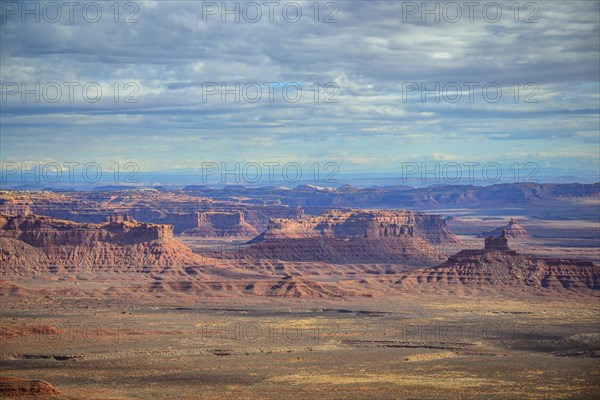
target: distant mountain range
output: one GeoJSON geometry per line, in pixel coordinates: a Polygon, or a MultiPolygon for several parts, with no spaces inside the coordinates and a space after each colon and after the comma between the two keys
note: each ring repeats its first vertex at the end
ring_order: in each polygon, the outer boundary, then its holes
{"type": "Polygon", "coordinates": [[[600,182],[600,175],[591,173],[583,174],[565,173],[548,171],[543,175],[538,174],[531,176],[515,176],[515,171],[504,169],[500,175],[485,179],[481,171],[464,171],[457,180],[449,176],[451,172],[430,174],[423,177],[418,173],[409,174],[400,172],[387,174],[346,174],[342,173],[328,176],[319,176],[316,180],[313,171],[305,171],[297,178],[285,180],[280,173],[270,177],[266,172],[256,179],[238,172],[223,176],[218,175],[204,176],[197,170],[191,170],[167,172],[137,172],[133,174],[123,174],[116,176],[112,171],[104,170],[92,180],[83,179],[83,175],[76,173],[70,175],[69,171],[64,171],[58,176],[40,168],[36,171],[23,171],[0,168],[0,185],[1,189],[26,190],[71,191],[76,190],[118,190],[138,188],[159,188],[175,190],[191,185],[206,186],[216,188],[223,188],[228,186],[259,187],[283,187],[288,188],[305,187],[338,188],[346,186],[359,188],[380,187],[396,187],[423,188],[435,186],[463,185],[486,186],[497,184],[526,183],[580,183],[587,184],[600,182]]]}

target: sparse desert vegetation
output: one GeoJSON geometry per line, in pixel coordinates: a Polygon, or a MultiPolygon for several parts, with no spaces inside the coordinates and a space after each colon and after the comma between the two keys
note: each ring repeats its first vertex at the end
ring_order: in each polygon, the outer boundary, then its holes
{"type": "MultiPolygon", "coordinates": [[[[50,215],[55,194],[25,196],[21,193],[5,192],[0,227],[2,248],[1,315],[0,389],[5,396],[76,399],[193,398],[214,399],[245,398],[337,399],[392,398],[594,398],[599,388],[600,360],[600,269],[594,246],[594,206],[585,215],[575,207],[574,217],[557,224],[528,214],[524,205],[517,224],[511,217],[481,209],[443,209],[444,213],[348,209],[295,211],[297,218],[281,219],[281,211],[265,207],[261,215],[276,214],[264,224],[260,218],[245,219],[243,211],[211,211],[210,218],[194,212],[178,214],[176,223],[193,227],[173,233],[173,225],[138,221],[129,214],[133,210],[151,219],[153,214],[137,207],[137,192],[123,192],[110,208],[96,211],[97,194],[86,203],[92,221],[103,211],[105,222],[80,222],[36,215],[41,203],[50,215]],[[588,247],[583,242],[566,257],[553,239],[564,237],[565,244],[574,232],[589,238],[588,247]],[[15,214],[16,200],[30,211],[15,214]],[[253,237],[245,234],[263,229],[253,237]]],[[[179,193],[159,194],[175,204],[179,193]]],[[[189,208],[195,205],[192,196],[184,195],[189,208]]],[[[227,201],[218,206],[227,210],[227,201]]]]}

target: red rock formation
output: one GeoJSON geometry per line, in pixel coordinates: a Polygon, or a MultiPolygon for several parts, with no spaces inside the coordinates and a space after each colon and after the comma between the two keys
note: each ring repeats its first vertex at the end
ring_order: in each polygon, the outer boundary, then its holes
{"type": "Polygon", "coordinates": [[[505,234],[508,238],[517,240],[530,239],[526,229],[517,223],[516,219],[511,218],[507,225],[496,229],[490,232],[483,233],[478,237],[498,236],[502,234],[502,231],[505,231],[505,234]]]}
{"type": "Polygon", "coordinates": [[[278,282],[269,285],[260,291],[261,282],[253,284],[251,288],[246,290],[246,292],[254,292],[258,291],[259,295],[271,297],[300,298],[305,299],[336,298],[355,297],[361,296],[357,292],[341,288],[340,285],[329,283],[321,283],[290,276],[285,276],[278,282]]]}
{"type": "Polygon", "coordinates": [[[489,236],[485,238],[484,242],[485,248],[484,246],[484,251],[495,251],[510,252],[510,249],[508,245],[508,239],[507,235],[506,230],[503,229],[500,236],[498,237],[489,236]]]}
{"type": "Polygon", "coordinates": [[[501,288],[530,288],[562,290],[566,289],[581,292],[591,292],[600,290],[600,268],[591,262],[578,260],[545,258],[521,255],[510,249],[508,245],[508,238],[504,235],[496,238],[488,237],[485,241],[485,248],[481,250],[464,250],[448,258],[448,260],[437,267],[415,270],[404,276],[397,282],[404,290],[425,289],[450,289],[463,287],[468,288],[486,290],[495,290],[501,288]]]}
{"type": "Polygon", "coordinates": [[[301,208],[282,205],[277,201],[266,204],[263,200],[246,199],[246,203],[228,196],[222,199],[216,200],[180,192],[164,192],[153,190],[133,190],[113,192],[30,192],[0,191],[0,214],[19,215],[37,214],[76,222],[97,223],[106,222],[106,215],[130,215],[135,219],[143,222],[173,225],[175,235],[198,227],[198,212],[210,212],[242,212],[246,223],[261,231],[266,228],[270,218],[287,218],[298,219],[304,214],[301,208]]]}
{"type": "Polygon", "coordinates": [[[38,396],[43,397],[56,395],[60,393],[59,391],[47,382],[40,380],[36,380],[13,377],[0,377],[0,397],[11,397],[28,398],[38,396]]]}
{"type": "Polygon", "coordinates": [[[193,253],[190,249],[173,239],[172,226],[141,223],[136,221],[108,222],[101,224],[83,224],[36,215],[22,216],[0,215],[0,254],[2,261],[0,272],[17,274],[56,271],[62,268],[70,270],[88,270],[111,269],[121,271],[148,272],[160,272],[171,266],[202,265],[202,257],[193,253]]]}
{"type": "Polygon", "coordinates": [[[397,211],[362,211],[358,210],[347,212],[332,210],[320,216],[298,221],[282,219],[272,219],[267,230],[248,243],[255,244],[242,253],[251,257],[303,261],[347,262],[360,261],[401,261],[419,263],[440,259],[431,244],[459,242],[457,238],[448,230],[443,219],[439,216],[403,210],[397,211]]]}
{"type": "Polygon", "coordinates": [[[336,264],[340,263],[379,262],[401,263],[419,265],[436,263],[442,259],[431,245],[422,239],[408,236],[394,240],[390,239],[370,240],[363,238],[358,238],[343,240],[332,238],[309,238],[287,239],[274,239],[255,244],[239,252],[241,257],[275,260],[324,262],[336,264]]]}
{"type": "Polygon", "coordinates": [[[355,210],[348,212],[344,212],[336,210],[332,210],[319,216],[298,221],[286,219],[273,219],[269,221],[268,229],[250,242],[258,242],[273,239],[312,238],[321,237],[341,239],[362,238],[375,239],[407,237],[420,237],[430,243],[434,244],[452,242],[458,242],[456,236],[449,231],[443,218],[438,215],[428,215],[405,210],[392,211],[380,210],[355,210]]]}
{"type": "Polygon", "coordinates": [[[199,212],[195,213],[197,222],[196,227],[184,231],[183,234],[188,235],[206,237],[252,237],[258,234],[257,230],[245,221],[243,212],[236,211],[232,212],[199,212]]]}
{"type": "Polygon", "coordinates": [[[0,214],[0,236],[20,240],[35,247],[48,248],[55,246],[70,245],[68,246],[88,245],[98,242],[108,242],[122,245],[139,243],[163,239],[171,239],[173,235],[173,226],[140,223],[136,221],[110,222],[102,224],[81,224],[69,221],[54,219],[49,217],[32,215],[25,216],[21,215],[13,216],[0,214]]]}
{"type": "Polygon", "coordinates": [[[34,273],[46,272],[50,264],[50,260],[43,250],[32,246],[20,240],[0,237],[0,271],[2,274],[11,273],[20,273],[24,270],[34,273]]]}
{"type": "Polygon", "coordinates": [[[112,214],[107,216],[106,218],[106,222],[133,222],[135,221],[131,216],[129,213],[118,213],[116,214],[112,214]]]}

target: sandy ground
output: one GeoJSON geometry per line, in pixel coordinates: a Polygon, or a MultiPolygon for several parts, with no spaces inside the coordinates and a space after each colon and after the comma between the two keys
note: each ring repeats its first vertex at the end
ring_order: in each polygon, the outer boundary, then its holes
{"type": "Polygon", "coordinates": [[[553,301],[545,298],[524,301],[485,297],[456,299],[429,296],[428,298],[324,303],[289,299],[271,300],[242,305],[223,300],[208,304],[204,301],[179,307],[83,301],[74,306],[48,303],[10,308],[5,302],[1,311],[2,343],[0,354],[0,375],[46,380],[60,390],[62,398],[83,399],[195,398],[210,399],[353,399],[508,398],[595,398],[600,389],[600,327],[598,298],[553,301]]]}

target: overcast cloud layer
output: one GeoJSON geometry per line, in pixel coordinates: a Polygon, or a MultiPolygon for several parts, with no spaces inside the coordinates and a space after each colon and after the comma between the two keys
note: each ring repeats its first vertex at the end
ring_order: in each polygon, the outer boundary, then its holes
{"type": "MultiPolygon", "coordinates": [[[[599,140],[600,2],[540,1],[521,6],[518,17],[510,8],[515,2],[500,2],[503,14],[495,23],[496,9],[490,6],[482,16],[484,0],[474,10],[474,21],[469,21],[469,8],[459,0],[462,16],[456,22],[456,7],[440,2],[440,23],[431,14],[423,24],[420,3],[349,1],[323,2],[316,17],[313,2],[297,2],[282,15],[286,1],[274,7],[273,22],[269,21],[269,7],[259,2],[263,16],[254,24],[256,7],[246,7],[237,24],[231,14],[223,24],[221,2],[136,1],[118,3],[119,15],[115,15],[114,2],[100,2],[103,16],[96,23],[95,5],[83,10],[86,1],[75,7],[71,23],[68,7],[57,1],[63,16],[54,24],[57,7],[43,3],[1,2],[1,154],[3,162],[69,161],[136,162],[145,172],[197,167],[207,161],[337,163],[341,172],[374,172],[395,174],[402,162],[421,161],[537,162],[542,170],[598,175],[599,140]],[[235,96],[206,95],[207,82],[245,85],[273,81],[273,102],[265,86],[261,100],[235,102],[235,96]],[[102,97],[94,104],[82,97],[82,86],[94,82],[102,87],[102,97]],[[438,101],[429,93],[424,102],[414,84],[447,89],[438,101]],[[31,93],[22,98],[22,82],[30,90],[40,83],[40,102],[31,93]],[[23,15],[24,6],[34,10],[38,3],[40,23],[34,14],[23,15]],[[478,83],[470,99],[464,83],[478,83]],[[297,102],[288,101],[297,95],[295,84],[302,87],[302,98],[297,102]],[[76,82],[71,103],[66,82],[76,82]],[[55,84],[62,87],[62,96],[55,103],[55,84]],[[299,6],[303,14],[299,22],[291,23],[299,6]],[[280,90],[286,84],[290,87],[287,102],[280,90]],[[315,102],[315,82],[320,86],[319,100],[315,102]],[[502,86],[502,96],[494,102],[498,85],[502,86]],[[486,99],[480,87],[491,84],[486,99]],[[463,92],[457,94],[453,82],[463,87],[463,92]]],[[[254,99],[256,86],[251,85],[245,95],[254,99]]],[[[94,99],[94,87],[88,86],[89,99],[94,99]]],[[[247,2],[239,2],[240,12],[247,2]]]]}

